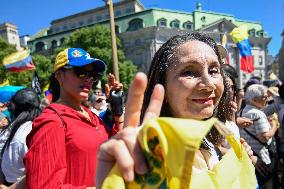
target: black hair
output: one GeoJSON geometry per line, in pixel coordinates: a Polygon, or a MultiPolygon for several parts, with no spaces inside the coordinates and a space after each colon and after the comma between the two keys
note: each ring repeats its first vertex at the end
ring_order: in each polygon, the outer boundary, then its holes
{"type": "Polygon", "coordinates": [[[60,95],[60,88],[59,81],[56,79],[55,74],[54,72],[50,77],[49,91],[50,89],[52,96],[52,102],[56,102],[59,99],[60,95]]]}
{"type": "MultiPolygon", "coordinates": [[[[194,32],[183,34],[174,36],[161,46],[159,50],[156,52],[152,61],[148,75],[148,85],[144,96],[144,100],[141,113],[141,121],[144,116],[146,110],[149,104],[151,95],[156,84],[161,84],[165,87],[166,79],[165,81],[166,76],[166,72],[173,61],[174,63],[175,58],[174,54],[177,52],[178,47],[187,42],[195,40],[203,42],[210,46],[216,54],[218,58],[219,63],[221,64],[221,57],[216,43],[213,39],[206,35],[202,33],[194,32]]],[[[208,140],[214,144],[220,143],[222,138],[218,131],[213,127],[210,132],[207,136],[208,140]]],[[[164,100],[162,107],[160,116],[167,117],[172,117],[165,99],[164,100]]],[[[225,121],[225,112],[224,108],[218,112],[217,107],[214,111],[214,115],[218,117],[221,121],[225,121]]],[[[219,106],[226,107],[223,99],[227,97],[223,94],[220,101],[219,106]]],[[[225,92],[227,89],[227,85],[224,80],[225,92]]],[[[221,73],[224,79],[222,68],[221,73]]]]}
{"type": "MultiPolygon", "coordinates": [[[[41,114],[40,104],[40,100],[37,94],[33,89],[25,88],[18,91],[12,96],[11,103],[14,104],[14,112],[13,112],[15,119],[9,126],[11,129],[11,131],[7,140],[5,143],[3,148],[1,152],[2,157],[5,150],[10,144],[17,131],[22,124],[28,121],[33,121],[35,118],[41,114]]],[[[8,130],[8,127],[4,128],[8,130]]]]}
{"type": "Polygon", "coordinates": [[[279,89],[278,93],[279,92],[280,99],[281,98],[283,101],[284,99],[284,83],[283,83],[278,87],[279,89]]]}
{"type": "MultiPolygon", "coordinates": [[[[236,79],[238,79],[238,75],[236,70],[235,69],[235,68],[228,64],[224,64],[223,63],[222,68],[224,72],[224,75],[227,77],[232,81],[233,85],[232,89],[234,94],[233,98],[229,93],[229,90],[223,92],[226,94],[227,97],[226,100],[227,101],[226,104],[230,103],[236,96],[237,98],[238,91],[238,87],[239,89],[236,79]]],[[[225,114],[226,120],[230,120],[231,118],[231,116],[234,112],[230,109],[227,110],[229,111],[225,114]]],[[[220,107],[218,108],[223,108],[221,107],[220,107]]]]}

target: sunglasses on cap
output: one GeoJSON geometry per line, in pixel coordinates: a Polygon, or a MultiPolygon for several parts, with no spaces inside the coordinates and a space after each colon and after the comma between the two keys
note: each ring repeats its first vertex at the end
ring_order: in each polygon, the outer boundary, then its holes
{"type": "Polygon", "coordinates": [[[65,69],[72,69],[74,72],[77,78],[90,78],[95,82],[101,79],[102,75],[102,73],[98,73],[98,72],[91,70],[93,71],[88,70],[83,67],[67,66],[62,67],[65,69]]]}

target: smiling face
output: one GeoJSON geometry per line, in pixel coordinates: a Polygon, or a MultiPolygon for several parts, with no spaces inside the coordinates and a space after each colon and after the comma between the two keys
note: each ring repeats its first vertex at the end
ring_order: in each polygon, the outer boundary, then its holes
{"type": "Polygon", "coordinates": [[[220,64],[217,55],[211,47],[204,42],[193,40],[183,44],[178,47],[174,56],[170,61],[174,61],[170,65],[166,73],[166,99],[171,113],[174,117],[196,119],[200,120],[211,117],[215,109],[219,102],[224,90],[223,78],[220,72],[220,64]]]}
{"type": "MultiPolygon", "coordinates": [[[[74,101],[78,101],[85,100],[88,98],[88,94],[93,84],[93,82],[91,78],[87,77],[80,78],[76,75],[74,70],[73,69],[67,69],[60,71],[60,72],[57,77],[57,78],[60,84],[61,82],[60,96],[61,98],[65,98],[74,99],[74,101]]],[[[88,71],[92,71],[94,66],[90,64],[83,67],[88,71]]]]}

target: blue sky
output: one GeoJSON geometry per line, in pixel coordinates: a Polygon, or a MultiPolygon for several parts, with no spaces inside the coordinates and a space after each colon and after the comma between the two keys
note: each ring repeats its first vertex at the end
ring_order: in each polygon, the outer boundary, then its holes
{"type": "MultiPolygon", "coordinates": [[[[33,35],[40,29],[45,27],[49,27],[52,20],[97,7],[105,4],[102,0],[48,0],[44,1],[34,0],[1,0],[0,23],[8,21],[17,25],[21,36],[26,34],[33,35]]],[[[269,45],[269,54],[276,55],[280,49],[282,38],[280,36],[284,27],[284,0],[199,0],[202,4],[203,10],[207,10],[224,13],[233,14],[237,19],[257,21],[262,23],[265,30],[272,39],[269,45]]],[[[195,8],[197,0],[192,1],[180,0],[140,0],[146,8],[156,7],[183,11],[192,12],[195,8]]]]}

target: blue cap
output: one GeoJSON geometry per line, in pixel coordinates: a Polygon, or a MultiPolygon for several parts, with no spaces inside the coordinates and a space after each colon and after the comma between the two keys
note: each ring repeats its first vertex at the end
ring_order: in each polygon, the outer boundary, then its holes
{"type": "Polygon", "coordinates": [[[106,65],[102,60],[95,58],[91,57],[89,53],[88,53],[84,50],[80,48],[68,48],[62,51],[57,55],[54,67],[54,71],[55,71],[62,67],[66,65],[77,67],[84,66],[93,63],[94,66],[96,71],[101,73],[105,71],[106,67],[106,65]]]}

